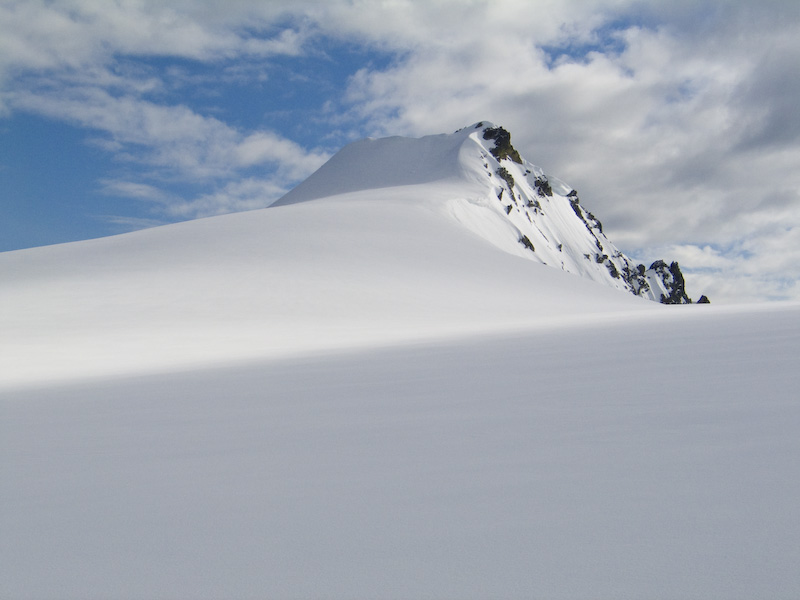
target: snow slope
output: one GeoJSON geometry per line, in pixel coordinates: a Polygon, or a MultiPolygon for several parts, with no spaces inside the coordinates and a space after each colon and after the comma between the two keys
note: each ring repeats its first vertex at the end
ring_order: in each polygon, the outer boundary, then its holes
{"type": "Polygon", "coordinates": [[[561,181],[547,176],[542,169],[521,157],[512,145],[509,132],[488,122],[481,122],[451,134],[432,135],[417,139],[397,137],[361,140],[344,148],[310,177],[275,204],[286,205],[350,192],[390,187],[417,186],[415,194],[424,198],[426,192],[424,184],[439,183],[459,192],[446,205],[452,217],[478,235],[507,252],[649,299],[666,303],[690,303],[678,265],[657,261],[648,268],[634,263],[608,240],[598,219],[581,206],[577,191],[561,181]]]}
{"type": "Polygon", "coordinates": [[[109,238],[0,254],[0,327],[4,333],[0,342],[0,388],[47,381],[190,367],[200,364],[312,353],[327,350],[388,344],[549,325],[567,318],[593,319],[595,314],[653,311],[659,306],[506,254],[459,225],[441,208],[458,196],[449,185],[387,188],[376,201],[375,192],[358,192],[316,201],[206,219],[109,238]]]}
{"type": "Polygon", "coordinates": [[[0,425],[0,595],[4,598],[636,598],[796,598],[800,593],[800,479],[800,407],[796,361],[800,351],[800,306],[775,309],[688,307],[651,313],[643,322],[604,323],[255,362],[248,365],[58,385],[2,393],[0,425]]]}
{"type": "MultiPolygon", "coordinates": [[[[0,598],[117,598],[797,598],[800,594],[800,480],[800,371],[800,306],[665,306],[541,263],[513,237],[520,229],[490,202],[500,203],[481,162],[471,171],[478,141],[465,134],[424,139],[432,153],[395,151],[394,175],[379,172],[380,160],[359,180],[358,161],[336,159],[277,206],[98,240],[0,254],[0,598]],[[429,167],[435,153],[443,168],[429,167]]],[[[409,146],[400,139],[370,144],[409,146]]]]}

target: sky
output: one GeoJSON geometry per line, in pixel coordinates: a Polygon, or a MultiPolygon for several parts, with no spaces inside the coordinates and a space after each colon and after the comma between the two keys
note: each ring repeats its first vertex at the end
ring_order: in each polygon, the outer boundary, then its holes
{"type": "Polygon", "coordinates": [[[582,203],[601,220],[608,238],[636,261],[679,260],[692,298],[706,293],[713,302],[734,303],[800,299],[800,4],[794,0],[645,2],[629,0],[349,0],[307,1],[0,0],[0,252],[98,237],[174,222],[268,206],[315,170],[344,144],[367,136],[444,134],[484,119],[506,127],[522,156],[579,190],[582,203]]]}

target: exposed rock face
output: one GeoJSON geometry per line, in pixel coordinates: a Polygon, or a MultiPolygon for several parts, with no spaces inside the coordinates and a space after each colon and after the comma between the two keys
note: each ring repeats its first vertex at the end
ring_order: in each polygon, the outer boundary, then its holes
{"type": "Polygon", "coordinates": [[[686,295],[684,278],[677,262],[673,261],[668,267],[664,260],[658,260],[651,265],[650,270],[654,272],[666,291],[661,294],[660,302],[666,304],[687,304],[692,302],[690,298],[686,295]]]}
{"type": "Polygon", "coordinates": [[[495,147],[490,151],[497,160],[501,160],[507,158],[518,164],[522,164],[522,159],[518,152],[511,144],[510,139],[511,137],[509,132],[501,127],[486,127],[483,132],[483,138],[486,140],[495,140],[495,147]]]}
{"type": "Polygon", "coordinates": [[[537,167],[524,160],[511,143],[511,134],[503,128],[484,122],[476,124],[475,129],[481,130],[481,139],[491,143],[484,145],[491,158],[482,154],[483,166],[499,179],[501,186],[494,192],[501,204],[501,210],[519,231],[518,240],[523,247],[537,256],[545,264],[560,266],[564,270],[606,280],[611,286],[629,290],[633,294],[667,304],[686,304],[692,302],[685,290],[685,280],[677,262],[656,261],[648,268],[641,264],[636,264],[615,247],[604,234],[601,222],[581,205],[578,192],[559,182],[556,190],[548,177],[537,167]],[[569,239],[569,234],[559,228],[565,219],[559,214],[561,203],[565,203],[586,232],[577,239],[569,239]],[[572,256],[571,261],[566,258],[553,261],[547,250],[552,248],[562,255],[572,256]],[[588,264],[600,266],[604,275],[599,276],[588,264]],[[549,222],[551,218],[560,222],[558,226],[549,222]],[[492,170],[492,158],[497,166],[492,170]]]}

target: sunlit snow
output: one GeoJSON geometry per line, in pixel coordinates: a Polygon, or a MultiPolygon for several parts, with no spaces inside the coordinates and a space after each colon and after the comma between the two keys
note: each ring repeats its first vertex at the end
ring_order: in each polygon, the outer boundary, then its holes
{"type": "Polygon", "coordinates": [[[462,167],[463,139],[446,136],[424,141],[417,159],[400,138],[394,164],[355,160],[340,157],[274,207],[90,241],[0,254],[0,598],[792,598],[800,595],[800,494],[799,305],[666,307],[527,258],[523,246],[504,247],[508,226],[478,192],[481,174],[462,167]]]}

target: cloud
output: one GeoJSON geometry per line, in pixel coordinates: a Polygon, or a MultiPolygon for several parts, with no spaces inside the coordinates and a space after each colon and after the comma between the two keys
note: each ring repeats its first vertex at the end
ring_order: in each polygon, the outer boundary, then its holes
{"type": "Polygon", "coordinates": [[[695,300],[702,294],[727,302],[757,302],[765,299],[800,301],[800,227],[773,223],[764,218],[765,225],[756,233],[725,246],[673,245],[649,248],[644,255],[636,257],[643,262],[649,262],[663,256],[668,256],[680,263],[687,282],[687,286],[695,300]]]}
{"type": "Polygon", "coordinates": [[[285,171],[287,180],[297,179],[308,175],[319,167],[330,158],[330,154],[319,151],[307,151],[297,144],[270,131],[257,131],[239,140],[236,146],[234,156],[238,166],[245,167],[266,163],[276,163],[285,171]]]}
{"type": "Polygon", "coordinates": [[[11,103],[15,108],[78,124],[105,134],[126,153],[129,160],[136,156],[137,160],[155,167],[169,169],[182,176],[203,177],[223,176],[236,164],[231,154],[241,136],[236,131],[217,119],[200,115],[185,106],[165,106],[130,96],[117,97],[100,88],[60,88],[55,94],[48,91],[27,91],[11,94],[11,103]]]}
{"type": "MultiPolygon", "coordinates": [[[[264,65],[248,62],[276,56],[297,56],[303,53],[309,35],[301,20],[277,27],[272,22],[286,17],[286,9],[276,4],[193,2],[98,2],[91,0],[66,0],[57,4],[40,0],[11,1],[0,6],[0,116],[24,111],[71,123],[93,132],[89,142],[113,154],[119,162],[147,167],[136,175],[151,182],[102,181],[103,192],[131,198],[157,200],[167,213],[194,214],[181,198],[158,187],[164,182],[207,180],[212,188],[224,187],[225,180],[237,178],[254,167],[264,168],[280,190],[306,177],[330,156],[322,150],[307,150],[275,132],[262,129],[246,131],[180,102],[170,102],[166,93],[171,85],[210,88],[220,83],[210,74],[204,82],[174,66],[164,69],[141,58],[164,57],[220,64],[229,81],[263,80],[264,65]]],[[[230,201],[230,195],[215,193],[193,203],[205,205],[204,213],[219,213],[223,207],[249,207],[253,201],[230,201]],[[215,197],[222,203],[217,209],[209,205],[215,197]]]]}
{"type": "Polygon", "coordinates": [[[165,106],[131,96],[114,96],[102,88],[61,88],[58,93],[44,92],[22,92],[10,94],[12,106],[57,119],[70,121],[105,135],[93,143],[115,151],[119,158],[148,165],[161,177],[198,180],[235,176],[240,170],[259,165],[273,166],[277,176],[284,181],[294,181],[304,178],[325,162],[330,155],[321,151],[309,151],[271,131],[257,131],[246,134],[213,117],[198,114],[185,105],[165,106]]]}
{"type": "Polygon", "coordinates": [[[169,208],[169,214],[175,217],[184,218],[196,218],[212,216],[233,212],[263,208],[269,206],[290,190],[289,186],[280,186],[275,180],[251,178],[229,182],[223,188],[187,201],[171,204],[169,208]]]}
{"type": "Polygon", "coordinates": [[[278,3],[238,3],[198,2],[176,2],[138,1],[107,2],[92,0],[65,0],[55,3],[44,0],[9,0],[0,5],[0,57],[0,69],[21,68],[40,70],[59,67],[82,68],[88,65],[106,64],[119,55],[170,56],[206,61],[245,55],[263,56],[300,54],[305,40],[305,34],[299,29],[283,28],[274,35],[263,35],[263,30],[268,23],[287,14],[289,10],[278,3]]]}
{"type": "Polygon", "coordinates": [[[146,203],[151,213],[159,216],[155,218],[132,217],[121,215],[109,215],[101,217],[108,222],[134,229],[161,225],[172,221],[201,218],[235,212],[266,208],[288,192],[292,186],[287,184],[282,184],[274,177],[269,179],[248,177],[227,182],[211,191],[194,195],[169,192],[159,187],[137,182],[115,179],[102,180],[99,192],[111,196],[129,198],[146,203]]]}
{"type": "Polygon", "coordinates": [[[122,232],[127,232],[159,226],[166,224],[167,222],[163,220],[124,216],[112,215],[105,215],[97,217],[107,223],[115,225],[122,232]]]}
{"type": "Polygon", "coordinates": [[[120,180],[107,179],[99,181],[102,185],[100,192],[105,194],[117,196],[121,196],[140,200],[158,202],[163,202],[169,198],[168,194],[161,189],[154,186],[139,182],[135,182],[120,180]]]}

